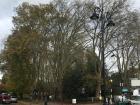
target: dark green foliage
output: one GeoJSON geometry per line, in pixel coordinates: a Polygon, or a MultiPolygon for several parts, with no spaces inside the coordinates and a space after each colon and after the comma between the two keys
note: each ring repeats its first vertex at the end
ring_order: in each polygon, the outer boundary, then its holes
{"type": "Polygon", "coordinates": [[[63,80],[63,93],[64,97],[69,98],[67,99],[76,98],[81,98],[79,99],[83,98],[92,97],[96,95],[96,89],[97,85],[98,77],[95,76],[99,76],[95,74],[99,72],[98,71],[99,67],[98,69],[99,62],[98,58],[95,53],[92,53],[92,52],[88,50],[85,54],[86,54],[85,59],[86,57],[87,61],[85,64],[82,64],[82,62],[75,62],[75,63],[72,69],[67,72],[66,73],[63,80]],[[82,89],[84,89],[84,93],[82,93],[82,89]]]}
{"type": "Polygon", "coordinates": [[[63,93],[65,97],[70,99],[79,97],[80,95],[83,83],[82,79],[83,75],[82,70],[80,70],[76,69],[78,70],[72,70],[66,73],[65,78],[64,76],[63,87],[63,93]]]}

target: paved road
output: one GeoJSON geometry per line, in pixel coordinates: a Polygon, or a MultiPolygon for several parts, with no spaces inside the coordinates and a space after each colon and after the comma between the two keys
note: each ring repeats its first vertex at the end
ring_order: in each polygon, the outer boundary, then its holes
{"type": "Polygon", "coordinates": [[[0,104],[1,105],[20,105],[17,103],[11,103],[9,104],[0,104]]]}
{"type": "MultiPolygon", "coordinates": [[[[52,102],[54,103],[50,102],[52,103],[48,103],[48,105],[102,105],[102,103],[92,103],[88,104],[90,103],[86,104],[76,104],[62,103],[56,103],[52,102]]],[[[43,101],[42,103],[36,103],[26,102],[20,101],[22,102],[18,102],[17,104],[10,104],[13,105],[44,105],[43,101]]]]}
{"type": "Polygon", "coordinates": [[[97,103],[85,104],[61,104],[55,103],[57,104],[52,103],[48,103],[48,105],[103,105],[101,103],[97,103]]]}

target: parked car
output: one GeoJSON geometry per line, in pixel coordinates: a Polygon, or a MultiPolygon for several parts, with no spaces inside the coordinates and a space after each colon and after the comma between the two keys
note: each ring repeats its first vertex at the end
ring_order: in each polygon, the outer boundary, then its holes
{"type": "Polygon", "coordinates": [[[140,105],[140,96],[132,96],[130,100],[131,104],[132,105],[140,105]]]}
{"type": "Polygon", "coordinates": [[[17,94],[15,93],[10,93],[11,102],[13,103],[17,103],[18,97],[17,99],[17,94]]]}
{"type": "Polygon", "coordinates": [[[11,100],[10,96],[6,93],[1,93],[0,96],[0,102],[3,103],[10,103],[11,101],[11,100]]]}
{"type": "Polygon", "coordinates": [[[125,95],[116,95],[118,96],[114,96],[114,101],[115,105],[131,105],[131,101],[128,99],[127,98],[125,95]]]}
{"type": "Polygon", "coordinates": [[[114,101],[117,102],[127,101],[129,100],[125,97],[127,96],[118,95],[116,96],[114,96],[114,101]]]}

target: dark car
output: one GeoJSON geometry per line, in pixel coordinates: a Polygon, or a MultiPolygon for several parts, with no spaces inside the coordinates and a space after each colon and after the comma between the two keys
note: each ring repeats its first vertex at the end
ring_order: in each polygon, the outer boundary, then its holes
{"type": "Polygon", "coordinates": [[[0,102],[3,103],[10,103],[11,101],[11,97],[6,93],[1,93],[0,96],[0,102]]]}

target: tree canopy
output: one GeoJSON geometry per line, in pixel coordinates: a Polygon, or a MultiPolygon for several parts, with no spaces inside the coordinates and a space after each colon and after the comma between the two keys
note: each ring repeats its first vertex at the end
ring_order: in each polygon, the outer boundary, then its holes
{"type": "Polygon", "coordinates": [[[5,74],[3,79],[4,83],[8,82],[15,85],[14,86],[17,92],[21,95],[26,92],[28,93],[34,89],[38,89],[40,91],[48,91],[49,94],[53,94],[57,99],[62,99],[66,92],[68,92],[70,97],[74,96],[79,95],[82,88],[85,88],[88,93],[93,95],[95,93],[98,98],[100,94],[101,86],[103,81],[101,76],[102,69],[102,65],[108,65],[105,68],[106,77],[108,76],[109,70],[107,58],[112,59],[109,57],[113,55],[116,59],[114,65],[117,61],[117,66],[120,73],[124,73],[125,75],[123,79],[127,79],[127,74],[128,66],[132,60],[135,65],[139,65],[139,21],[139,14],[134,11],[130,11],[127,0],[108,0],[104,1],[102,6],[100,2],[87,1],[87,2],[78,1],[78,0],[71,2],[61,0],[56,0],[48,4],[43,4],[35,5],[27,3],[26,2],[18,6],[16,10],[17,15],[13,17],[13,22],[14,26],[11,34],[7,39],[5,43],[5,47],[1,55],[1,71],[5,74]],[[98,6],[103,10],[100,15],[105,16],[109,15],[115,23],[115,27],[108,27],[107,25],[108,21],[103,21],[105,22],[102,26],[104,29],[104,41],[102,41],[101,34],[101,21],[100,19],[94,20],[90,20],[89,16],[90,17],[94,11],[98,6]],[[104,64],[102,56],[104,46],[104,50],[105,64],[104,64]],[[77,91],[75,93],[69,92],[75,90],[77,91]]]}

